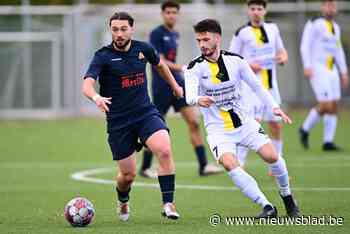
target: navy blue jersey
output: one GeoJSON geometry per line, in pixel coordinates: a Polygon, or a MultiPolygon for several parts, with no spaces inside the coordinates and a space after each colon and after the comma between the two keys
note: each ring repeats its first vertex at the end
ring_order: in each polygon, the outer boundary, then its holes
{"type": "MultiPolygon", "coordinates": [[[[150,42],[154,48],[168,60],[175,63],[177,54],[177,42],[179,38],[178,32],[174,31],[169,31],[164,25],[160,25],[151,32],[150,37],[150,42]]],[[[153,92],[161,91],[166,90],[170,91],[170,86],[163,80],[159,74],[156,69],[152,68],[152,88],[153,92]]],[[[184,81],[179,72],[171,71],[177,82],[180,83],[184,81]]]]}
{"type": "Polygon", "coordinates": [[[110,111],[106,113],[107,117],[107,123],[108,133],[128,126],[158,112],[150,100],[147,89],[146,66],[147,61],[154,65],[158,65],[160,61],[159,56],[152,46],[144,42],[132,40],[130,49],[126,52],[114,50],[113,43],[100,49],[95,54],[84,78],[90,77],[97,80],[100,85],[100,94],[105,97],[112,97],[112,103],[109,107],[110,111]]]}

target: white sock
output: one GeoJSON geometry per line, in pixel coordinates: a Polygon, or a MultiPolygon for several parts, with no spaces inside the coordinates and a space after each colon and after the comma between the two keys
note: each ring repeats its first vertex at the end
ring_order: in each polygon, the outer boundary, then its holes
{"type": "Polygon", "coordinates": [[[280,191],[280,192],[282,196],[286,196],[291,194],[291,192],[289,184],[289,178],[287,169],[285,161],[282,157],[279,157],[277,161],[275,163],[269,164],[269,166],[273,176],[275,176],[277,184],[278,184],[280,191]]]}
{"type": "Polygon", "coordinates": [[[267,199],[258,186],[258,185],[254,178],[251,176],[240,167],[230,170],[228,174],[236,186],[240,189],[242,193],[255,203],[259,204],[262,208],[263,207],[267,205],[271,205],[272,206],[270,202],[267,199]]]}
{"type": "Polygon", "coordinates": [[[278,139],[271,139],[271,141],[274,146],[275,147],[277,152],[279,156],[282,156],[283,147],[283,143],[282,140],[278,139]]]}
{"type": "Polygon", "coordinates": [[[312,108],[309,113],[302,126],[302,129],[307,132],[309,132],[319,121],[321,116],[320,115],[315,108],[312,108]]]}
{"type": "Polygon", "coordinates": [[[247,147],[243,146],[237,146],[237,151],[236,156],[238,160],[241,167],[245,165],[246,159],[249,149],[247,147]]]}
{"type": "Polygon", "coordinates": [[[337,123],[337,116],[334,114],[325,114],[323,118],[324,122],[324,143],[326,143],[333,142],[336,131],[337,123]]]}

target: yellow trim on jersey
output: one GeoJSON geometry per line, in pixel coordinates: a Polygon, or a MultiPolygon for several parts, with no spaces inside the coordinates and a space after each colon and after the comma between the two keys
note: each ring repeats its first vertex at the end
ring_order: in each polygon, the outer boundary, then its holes
{"type": "MultiPolygon", "coordinates": [[[[231,130],[235,128],[229,112],[221,110],[220,111],[220,115],[223,121],[224,126],[224,130],[231,130]]],[[[210,79],[213,84],[217,84],[221,83],[221,80],[217,78],[217,74],[219,73],[219,67],[217,63],[209,62],[208,63],[209,66],[211,75],[210,79]]]]}
{"type": "Polygon", "coordinates": [[[328,70],[333,70],[334,64],[334,57],[332,56],[328,56],[326,60],[326,65],[328,70]]]}
{"type": "Polygon", "coordinates": [[[217,78],[217,76],[218,72],[219,74],[219,68],[217,63],[209,62],[208,62],[210,70],[211,76],[211,82],[214,84],[218,84],[222,81],[217,78]]]}
{"type": "MultiPolygon", "coordinates": [[[[326,66],[328,70],[333,70],[334,64],[334,57],[332,56],[327,56],[326,61],[326,66]]],[[[327,31],[332,35],[334,35],[335,34],[333,22],[330,20],[325,20],[326,24],[327,31]]]]}
{"type": "Polygon", "coordinates": [[[264,43],[262,39],[263,37],[262,33],[261,28],[252,27],[252,30],[255,36],[255,38],[257,45],[261,46],[261,45],[265,44],[264,43]]]}
{"type": "Polygon", "coordinates": [[[334,34],[334,31],[333,22],[329,20],[324,21],[326,22],[327,31],[331,34],[334,34]]]}
{"type": "Polygon", "coordinates": [[[266,69],[264,69],[260,72],[262,84],[265,89],[269,89],[270,88],[269,85],[269,77],[268,70],[266,69]]]}
{"type": "Polygon", "coordinates": [[[232,120],[229,112],[227,111],[220,110],[220,115],[223,120],[224,124],[224,129],[227,130],[231,130],[235,128],[234,124],[233,126],[233,122],[232,120]]]}

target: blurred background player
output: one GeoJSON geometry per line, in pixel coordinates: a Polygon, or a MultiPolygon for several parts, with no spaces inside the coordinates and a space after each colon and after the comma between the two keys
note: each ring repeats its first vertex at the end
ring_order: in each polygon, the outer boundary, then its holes
{"type": "Polygon", "coordinates": [[[113,14],[109,21],[110,30],[112,35],[112,43],[98,50],[95,54],[85,75],[82,89],[85,96],[92,100],[106,115],[107,120],[108,142],[112,152],[113,160],[117,161],[118,171],[116,191],[118,199],[118,208],[119,218],[123,221],[127,221],[130,215],[129,200],[129,195],[136,173],[136,159],[135,152],[137,148],[138,139],[152,151],[157,157],[159,162],[158,177],[163,203],[162,214],[168,218],[173,219],[180,218],[174,206],[175,176],[175,167],[171,150],[170,138],[167,127],[155,106],[151,102],[147,90],[146,66],[147,62],[152,64],[169,84],[177,97],[183,97],[183,89],[177,83],[166,64],[161,60],[156,52],[149,44],[131,39],[134,32],[134,20],[126,11],[113,14]],[[98,79],[100,86],[100,95],[96,92],[94,86],[98,79]]]}
{"type": "MultiPolygon", "coordinates": [[[[247,11],[249,18],[249,22],[238,29],[233,37],[230,46],[230,52],[236,53],[244,57],[248,62],[252,69],[261,81],[265,89],[267,89],[278,104],[280,104],[281,100],[278,87],[276,69],[276,64],[285,64],[289,58],[283,44],[278,27],[275,23],[267,22],[265,20],[267,2],[264,0],[247,0],[248,9],[247,11]]],[[[282,126],[280,117],[273,114],[271,110],[267,107],[266,103],[262,103],[254,94],[251,94],[249,102],[251,106],[250,111],[255,119],[256,119],[260,122],[262,120],[268,122],[271,140],[277,151],[279,156],[281,156],[283,143],[282,144],[281,130],[282,126]]],[[[248,148],[239,146],[237,149],[237,156],[242,166],[245,164],[248,148]]],[[[244,86],[245,90],[250,93],[249,87],[244,86]]]]}
{"type": "Polygon", "coordinates": [[[305,149],[309,149],[309,132],[319,121],[323,117],[324,126],[323,141],[323,151],[339,151],[340,149],[334,142],[337,124],[337,116],[338,102],[341,97],[341,86],[346,89],[349,81],[347,67],[344,53],[341,42],[341,31],[334,19],[337,13],[337,4],[335,0],[324,0],[321,8],[322,16],[313,18],[306,23],[302,37],[301,45],[300,49],[304,68],[304,76],[309,79],[318,104],[311,109],[303,124],[299,130],[300,140],[305,149]]]}
{"type": "MultiPolygon", "coordinates": [[[[191,143],[193,145],[197,158],[199,166],[199,176],[205,176],[222,172],[222,169],[215,165],[208,164],[207,157],[201,134],[197,111],[195,107],[188,106],[184,98],[177,99],[173,94],[170,86],[161,77],[158,71],[153,66],[152,71],[152,88],[153,102],[164,118],[170,107],[173,106],[175,112],[180,112],[188,127],[191,143]]],[[[180,86],[184,87],[184,81],[181,73],[185,66],[176,63],[177,50],[179,35],[175,28],[180,8],[180,5],[174,1],[167,1],[161,4],[161,15],[163,20],[163,24],[155,28],[150,35],[150,42],[160,55],[170,69],[177,82],[180,86]]],[[[157,174],[150,170],[152,159],[152,152],[147,149],[145,149],[143,153],[143,161],[140,170],[140,175],[149,178],[156,178],[157,174]]]]}
{"type": "Polygon", "coordinates": [[[221,46],[221,26],[216,20],[208,19],[199,22],[194,27],[197,42],[202,54],[191,62],[185,72],[186,101],[192,105],[199,105],[206,127],[208,143],[214,157],[226,170],[234,183],[246,197],[264,209],[257,217],[277,217],[277,210],[266,198],[254,178],[241,168],[236,156],[236,145],[242,145],[257,152],[262,159],[267,163],[275,178],[280,191],[280,195],[284,203],[288,216],[299,216],[299,209],[294,200],[291,192],[286,164],[284,159],[279,156],[269,138],[264,132],[260,124],[245,111],[246,98],[254,93],[264,102],[274,115],[280,116],[284,122],[290,124],[291,120],[279,107],[270,94],[261,84],[247,62],[239,55],[220,50],[221,46]],[[249,92],[241,88],[243,83],[250,87],[249,92]]]}

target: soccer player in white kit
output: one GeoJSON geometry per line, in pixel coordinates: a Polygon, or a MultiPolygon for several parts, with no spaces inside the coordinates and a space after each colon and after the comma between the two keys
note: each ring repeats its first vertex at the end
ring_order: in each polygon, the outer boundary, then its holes
{"type": "MultiPolygon", "coordinates": [[[[276,74],[276,64],[286,64],[288,56],[283,44],[278,27],[275,23],[268,22],[264,21],[266,13],[267,0],[250,0],[247,2],[248,8],[247,13],[249,17],[249,22],[238,29],[235,33],[230,44],[229,51],[243,56],[248,62],[250,66],[262,83],[265,89],[269,91],[277,104],[281,103],[276,74]]],[[[253,117],[259,121],[264,121],[268,122],[272,142],[281,157],[283,142],[282,144],[281,130],[282,126],[280,122],[281,118],[273,114],[272,110],[255,95],[249,95],[249,101],[251,108],[251,113],[253,117]]],[[[237,156],[241,165],[245,164],[246,158],[248,151],[247,147],[239,146],[237,149],[237,156]]],[[[251,92],[248,87],[246,92],[251,92]]]]}
{"type": "Polygon", "coordinates": [[[336,0],[324,0],[322,4],[322,16],[311,19],[306,23],[302,37],[301,45],[300,49],[304,68],[304,76],[309,79],[314,93],[316,97],[318,104],[311,109],[303,124],[299,130],[300,140],[305,149],[309,149],[309,144],[308,137],[311,130],[319,121],[323,116],[324,126],[323,150],[328,151],[338,151],[341,149],[333,143],[336,131],[337,121],[337,104],[341,96],[341,86],[345,89],[348,85],[349,80],[348,75],[344,52],[341,43],[341,33],[338,24],[334,21],[337,11],[336,0]]]}
{"type": "Polygon", "coordinates": [[[239,55],[220,50],[221,44],[221,28],[219,23],[212,19],[205,19],[194,26],[197,42],[202,54],[189,64],[185,73],[186,102],[191,105],[198,105],[203,116],[205,126],[207,133],[207,140],[215,159],[225,168],[235,185],[252,201],[260,205],[264,209],[257,217],[277,217],[277,210],[267,199],[260,189],[254,178],[241,168],[235,155],[237,145],[242,145],[257,152],[269,166],[275,178],[288,215],[294,217],[299,215],[299,209],[292,195],[289,184],[288,173],[284,159],[278,155],[272,143],[261,127],[259,123],[247,114],[245,108],[245,101],[253,92],[272,109],[274,114],[281,117],[287,123],[291,123],[290,118],[282,111],[269,93],[263,87],[247,62],[239,55]],[[252,92],[242,92],[243,83],[247,84],[252,92]]]}

